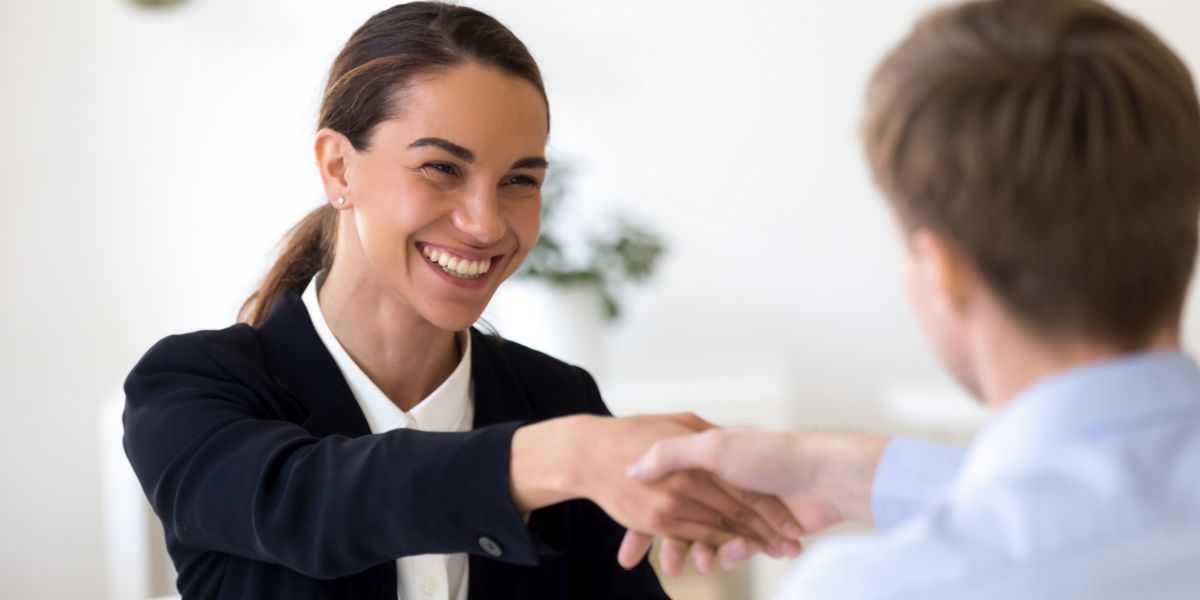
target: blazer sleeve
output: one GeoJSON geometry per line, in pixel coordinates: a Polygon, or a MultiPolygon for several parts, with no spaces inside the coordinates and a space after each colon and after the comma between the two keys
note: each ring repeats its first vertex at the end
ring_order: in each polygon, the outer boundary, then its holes
{"type": "Polygon", "coordinates": [[[349,575],[402,556],[431,553],[481,553],[481,544],[503,553],[489,558],[525,565],[537,565],[537,547],[510,498],[509,469],[511,438],[519,423],[500,424],[460,434],[399,430],[356,438],[337,436],[315,438],[294,422],[265,418],[261,395],[227,371],[198,339],[187,335],[167,337],[148,352],[126,380],[125,451],[153,507],[167,529],[182,545],[279,564],[313,578],[328,579],[349,575]]]}
{"type": "MultiPolygon", "coordinates": [[[[578,583],[573,597],[603,599],[618,598],[630,600],[653,599],[669,599],[647,557],[632,569],[626,570],[618,564],[616,557],[626,529],[616,522],[594,503],[584,500],[578,503],[574,518],[582,526],[587,552],[584,556],[585,563],[572,570],[583,575],[575,579],[578,583]]],[[[588,405],[587,410],[595,414],[610,416],[611,413],[602,399],[595,381],[586,371],[578,369],[584,380],[588,405]]]]}

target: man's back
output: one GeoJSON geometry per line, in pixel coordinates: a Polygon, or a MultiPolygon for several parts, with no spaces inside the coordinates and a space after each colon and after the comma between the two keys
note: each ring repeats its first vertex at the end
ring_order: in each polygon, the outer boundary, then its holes
{"type": "Polygon", "coordinates": [[[885,534],[864,534],[817,545],[785,588],[784,598],[1200,598],[1200,373],[1200,369],[1185,355],[1167,352],[1136,355],[1064,372],[1035,385],[1004,409],[974,443],[949,495],[923,514],[885,534]]]}

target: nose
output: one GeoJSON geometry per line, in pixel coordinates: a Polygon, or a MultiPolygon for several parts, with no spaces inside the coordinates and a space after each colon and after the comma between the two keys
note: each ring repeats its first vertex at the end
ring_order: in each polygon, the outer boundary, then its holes
{"type": "Polygon", "coordinates": [[[496,243],[502,239],[507,229],[497,191],[489,186],[479,186],[463,198],[453,214],[453,224],[461,231],[468,235],[476,243],[482,246],[496,243]]]}

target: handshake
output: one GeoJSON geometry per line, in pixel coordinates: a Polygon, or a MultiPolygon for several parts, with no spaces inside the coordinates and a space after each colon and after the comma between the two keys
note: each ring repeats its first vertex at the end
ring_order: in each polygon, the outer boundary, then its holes
{"type": "Polygon", "coordinates": [[[678,576],[689,559],[700,572],[709,573],[718,565],[731,569],[759,552],[776,558],[797,556],[801,552],[800,537],[842,521],[870,523],[870,489],[876,464],[887,438],[863,434],[811,432],[780,433],[746,429],[721,429],[690,413],[625,417],[570,416],[519,428],[513,439],[511,484],[514,503],[524,512],[573,498],[588,498],[628,529],[617,556],[620,565],[631,569],[647,554],[656,536],[664,539],[659,548],[660,565],[667,575],[678,576]]]}

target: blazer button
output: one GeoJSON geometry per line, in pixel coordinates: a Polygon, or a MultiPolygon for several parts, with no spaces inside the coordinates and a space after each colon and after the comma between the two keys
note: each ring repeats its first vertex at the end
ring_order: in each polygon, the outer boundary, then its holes
{"type": "Polygon", "coordinates": [[[503,555],[503,550],[497,542],[488,536],[481,536],[478,541],[481,547],[489,556],[497,558],[503,555]]]}

